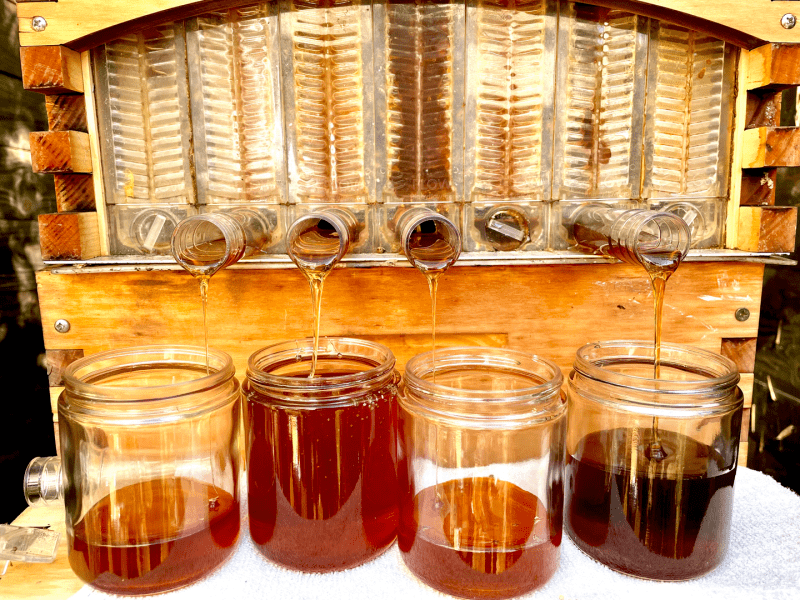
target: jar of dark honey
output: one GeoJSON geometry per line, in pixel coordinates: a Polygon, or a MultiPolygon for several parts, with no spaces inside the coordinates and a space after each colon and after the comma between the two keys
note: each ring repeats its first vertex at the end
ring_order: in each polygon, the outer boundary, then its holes
{"type": "Polygon", "coordinates": [[[313,344],[311,339],[282,343],[259,350],[249,358],[245,393],[247,405],[248,496],[250,532],[257,549],[268,559],[288,567],[304,571],[323,572],[347,568],[369,561],[388,547],[396,537],[398,515],[396,451],[396,399],[399,380],[392,351],[379,344],[359,339],[320,338],[314,376],[310,378],[313,344]]]}
{"type": "Polygon", "coordinates": [[[522,352],[486,347],[441,349],[416,356],[406,366],[398,420],[401,512],[398,542],[406,565],[419,579],[439,591],[466,598],[511,598],[542,586],[553,575],[558,567],[562,532],[564,446],[566,426],[566,401],[560,389],[563,379],[559,368],[551,362],[522,352]]]}
{"type": "Polygon", "coordinates": [[[659,379],[654,379],[654,344],[636,341],[612,341],[589,344],[578,350],[569,381],[569,398],[567,450],[566,528],[571,538],[582,551],[615,570],[639,577],[662,580],[685,580],[708,573],[720,564],[727,548],[730,530],[743,401],[736,365],[720,355],[700,349],[662,343],[659,379]]]}
{"type": "Polygon", "coordinates": [[[113,594],[136,595],[166,592],[196,581],[224,562],[234,552],[240,529],[238,482],[240,467],[239,439],[241,396],[230,356],[212,349],[207,356],[204,347],[154,346],[111,350],[78,360],[67,367],[64,376],[65,390],[57,401],[62,461],[59,469],[52,459],[34,459],[26,474],[26,496],[31,504],[52,502],[59,493],[65,502],[69,562],[76,575],[93,587],[113,594]],[[49,482],[45,490],[40,489],[42,481],[49,482]],[[45,473],[58,474],[43,479],[45,473]]]}

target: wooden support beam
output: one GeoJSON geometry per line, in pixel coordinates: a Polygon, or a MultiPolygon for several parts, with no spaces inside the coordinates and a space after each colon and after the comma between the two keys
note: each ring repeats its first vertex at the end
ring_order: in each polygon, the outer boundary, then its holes
{"type": "Polygon", "coordinates": [[[46,108],[49,127],[51,131],[73,131],[88,132],[84,95],[48,95],[46,98],[46,108]]]}
{"type": "Polygon", "coordinates": [[[57,94],[84,93],[84,87],[80,54],[68,48],[61,46],[38,46],[40,47],[21,48],[20,55],[22,70],[23,85],[26,89],[47,94],[57,94]]]}
{"type": "Polygon", "coordinates": [[[776,127],[780,126],[781,103],[782,92],[768,89],[766,90],[747,91],[746,123],[745,127],[748,129],[755,127],[776,127]]]}
{"type": "Polygon", "coordinates": [[[81,174],[54,174],[56,200],[58,212],[83,212],[96,210],[93,176],[81,174]]]}
{"type": "Polygon", "coordinates": [[[740,205],[749,206],[775,205],[775,199],[777,171],[775,167],[770,169],[744,169],[742,172],[742,180],[740,200],[740,205]]]}
{"type": "Polygon", "coordinates": [[[31,158],[33,171],[39,173],[92,173],[92,165],[88,134],[82,132],[66,131],[51,131],[49,132],[34,132],[30,134],[31,158]]]}
{"type": "Polygon", "coordinates": [[[800,45],[794,44],[781,44],[771,43],[750,51],[749,69],[747,77],[747,83],[748,89],[770,87],[777,89],[800,85],[800,45]]]}
{"type": "Polygon", "coordinates": [[[84,358],[84,350],[80,349],[67,349],[63,350],[46,350],[46,360],[49,385],[51,387],[64,386],[63,375],[65,368],[80,358],[84,358]]]}
{"type": "Polygon", "coordinates": [[[744,130],[742,140],[742,169],[755,168],[789,166],[800,166],[800,128],[794,127],[761,127],[744,130]]]}
{"type": "Polygon", "coordinates": [[[735,363],[737,368],[740,373],[752,373],[754,369],[757,342],[757,338],[723,338],[721,341],[721,355],[727,357],[735,363]]]}
{"type": "Polygon", "coordinates": [[[797,207],[751,206],[743,206],[739,208],[739,222],[737,248],[741,250],[752,252],[792,252],[795,248],[795,236],[797,221],[797,207]]]}
{"type": "Polygon", "coordinates": [[[39,215],[39,224],[40,242],[43,260],[81,260],[95,257],[100,255],[99,235],[96,212],[87,212],[83,213],[62,213],[39,215]]]}

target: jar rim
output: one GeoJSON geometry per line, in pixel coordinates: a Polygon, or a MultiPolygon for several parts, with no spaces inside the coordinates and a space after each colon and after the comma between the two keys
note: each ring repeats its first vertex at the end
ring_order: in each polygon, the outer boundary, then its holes
{"type": "Polygon", "coordinates": [[[259,349],[249,356],[246,375],[249,382],[270,389],[277,389],[286,392],[321,393],[332,390],[360,385],[383,377],[393,372],[396,360],[391,350],[386,346],[377,342],[355,338],[339,336],[320,337],[317,345],[318,360],[334,357],[338,359],[366,359],[376,363],[374,367],[347,375],[304,377],[278,375],[267,370],[281,366],[294,357],[311,357],[313,350],[313,338],[305,338],[280,342],[259,349]]]}
{"type": "Polygon", "coordinates": [[[194,394],[217,387],[234,377],[235,369],[231,356],[220,350],[208,348],[209,373],[188,381],[152,386],[109,386],[85,381],[91,375],[91,380],[97,381],[116,373],[122,368],[154,366],[186,365],[188,361],[201,367],[206,366],[206,353],[204,347],[185,345],[154,345],[118,348],[101,352],[77,360],[66,367],[63,377],[66,390],[89,402],[138,403],[142,405],[172,398],[194,394]]]}
{"type": "MultiPolygon", "coordinates": [[[[631,391],[644,393],[693,396],[690,404],[701,404],[704,400],[699,396],[708,395],[707,402],[715,402],[718,396],[725,395],[739,382],[740,378],[736,365],[729,359],[719,354],[692,346],[668,343],[661,343],[661,365],[668,367],[700,367],[701,363],[708,376],[685,380],[656,379],[612,371],[605,366],[612,364],[620,364],[637,358],[654,361],[654,342],[640,340],[608,340],[588,343],[577,350],[573,367],[573,372],[598,382],[631,391]]],[[[648,400],[641,398],[635,402],[642,404],[663,405],[658,399],[648,400]]]]}
{"type": "Polygon", "coordinates": [[[409,360],[405,367],[404,384],[406,392],[401,397],[401,402],[407,405],[409,393],[413,395],[415,408],[443,416],[472,421],[507,423],[515,421],[546,418],[564,409],[565,405],[561,402],[557,402],[563,382],[563,375],[560,368],[552,361],[536,355],[512,349],[482,346],[445,348],[419,354],[409,360]],[[426,377],[449,366],[461,368],[477,367],[516,372],[525,376],[537,375],[545,381],[541,384],[510,390],[485,390],[458,388],[436,383],[426,377]],[[505,414],[488,414],[486,409],[492,410],[502,408],[505,414]]]}

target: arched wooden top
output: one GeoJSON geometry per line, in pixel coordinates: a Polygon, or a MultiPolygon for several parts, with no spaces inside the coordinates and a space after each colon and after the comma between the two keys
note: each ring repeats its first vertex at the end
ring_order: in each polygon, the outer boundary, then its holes
{"type": "MultiPolygon", "coordinates": [[[[218,0],[89,0],[29,1],[18,0],[17,9],[19,20],[20,42],[21,46],[67,45],[79,50],[87,49],[110,36],[97,36],[101,32],[113,28],[117,36],[121,25],[166,11],[171,11],[161,17],[169,18],[174,10],[176,19],[182,16],[182,10],[207,9],[221,5],[241,4],[242,2],[218,0]],[[33,31],[31,22],[34,16],[45,17],[48,26],[41,32],[33,31]]],[[[781,17],[797,7],[793,2],[766,0],[589,0],[589,3],[618,7],[629,11],[683,24],[699,29],[707,29],[718,37],[743,46],[754,47],[766,42],[800,43],[800,25],[790,30],[781,26],[781,17]],[[704,28],[699,20],[707,21],[704,28]]],[[[800,7],[794,11],[800,19],[800,7]]]]}

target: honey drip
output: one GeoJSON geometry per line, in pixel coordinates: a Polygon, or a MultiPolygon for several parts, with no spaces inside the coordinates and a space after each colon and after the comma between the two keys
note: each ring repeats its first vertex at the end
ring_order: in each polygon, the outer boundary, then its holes
{"type": "Polygon", "coordinates": [[[209,350],[208,337],[207,314],[208,290],[210,279],[208,276],[199,276],[200,288],[200,292],[202,304],[203,318],[204,345],[205,349],[205,354],[206,374],[209,375],[209,350]]]}

